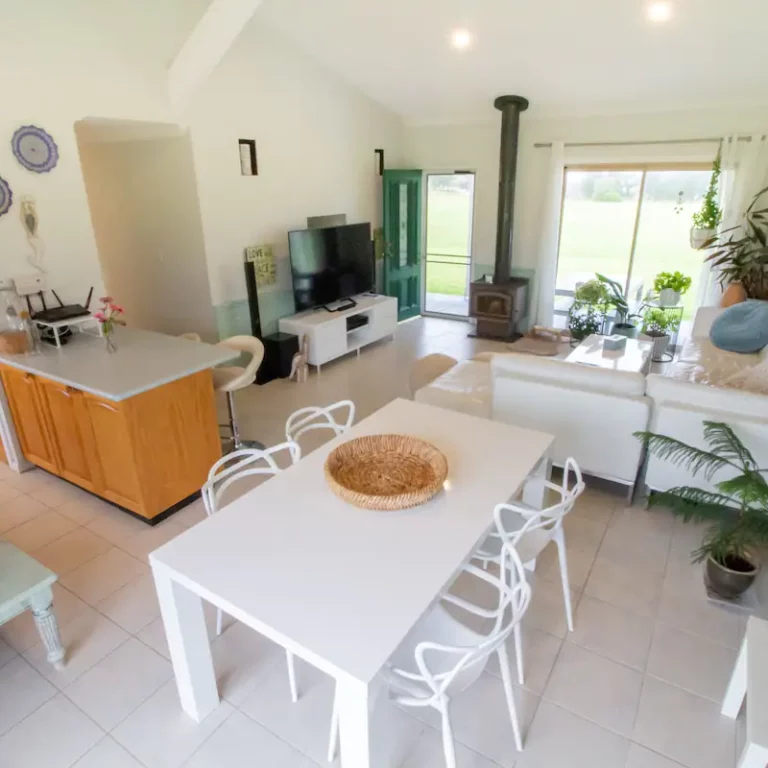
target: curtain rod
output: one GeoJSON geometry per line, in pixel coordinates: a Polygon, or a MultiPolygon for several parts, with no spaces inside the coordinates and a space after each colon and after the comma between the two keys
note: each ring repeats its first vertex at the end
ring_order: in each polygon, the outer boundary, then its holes
{"type": "MultiPolygon", "coordinates": [[[[619,146],[636,146],[665,145],[719,143],[723,140],[720,138],[693,138],[691,139],[681,139],[638,141],[589,142],[575,142],[565,143],[563,147],[575,147],[579,148],[594,147],[619,146]]],[[[534,143],[534,148],[551,148],[553,142],[546,142],[544,143],[534,143]]],[[[737,137],[737,141],[751,142],[751,136],[737,137]]]]}

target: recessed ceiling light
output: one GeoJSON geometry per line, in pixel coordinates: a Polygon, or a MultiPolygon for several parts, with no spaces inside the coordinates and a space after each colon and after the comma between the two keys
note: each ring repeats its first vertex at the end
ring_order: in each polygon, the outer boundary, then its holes
{"type": "Polygon", "coordinates": [[[650,20],[657,23],[663,23],[669,20],[672,15],[672,5],[664,0],[658,0],[660,1],[653,2],[648,6],[647,13],[650,20]]]}
{"type": "Polygon", "coordinates": [[[455,29],[451,36],[451,43],[453,47],[459,50],[466,50],[471,44],[472,38],[469,32],[464,29],[455,29]]]}

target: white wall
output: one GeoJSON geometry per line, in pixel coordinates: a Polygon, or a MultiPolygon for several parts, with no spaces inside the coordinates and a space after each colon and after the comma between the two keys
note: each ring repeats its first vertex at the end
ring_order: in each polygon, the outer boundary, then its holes
{"type": "MultiPolygon", "coordinates": [[[[729,109],[645,114],[600,115],[585,118],[561,117],[530,119],[524,113],[521,118],[516,197],[513,266],[536,269],[538,258],[540,216],[548,171],[549,149],[535,149],[533,144],[559,140],[570,142],[597,142],[642,141],[719,137],[735,133],[746,134],[768,130],[768,107],[738,110],[729,109]]],[[[495,245],[500,115],[493,123],[442,125],[408,125],[405,130],[404,163],[410,167],[431,170],[464,169],[477,171],[473,256],[477,273],[485,264],[490,268],[494,260],[495,245]]],[[[570,163],[677,160],[712,160],[717,150],[717,143],[680,145],[608,147],[566,150],[566,161],[570,163]]]]}
{"type": "Polygon", "coordinates": [[[132,141],[94,141],[92,135],[78,143],[102,271],[107,292],[125,307],[125,320],[134,327],[177,335],[193,330],[214,341],[216,336],[190,140],[187,135],[132,141]]]}
{"type": "Polygon", "coordinates": [[[307,216],[346,213],[348,222],[370,221],[375,227],[380,221],[380,177],[376,176],[374,149],[385,148],[387,166],[398,166],[402,127],[400,119],[296,49],[277,32],[264,26],[257,14],[193,102],[186,116],[191,130],[212,292],[215,304],[243,300],[246,296],[242,262],[244,246],[271,243],[277,256],[279,285],[261,294],[262,321],[267,314],[266,333],[274,328],[274,314],[293,310],[287,239],[288,230],[306,227],[307,216]],[[259,176],[240,176],[238,138],[256,139],[259,176]]]}

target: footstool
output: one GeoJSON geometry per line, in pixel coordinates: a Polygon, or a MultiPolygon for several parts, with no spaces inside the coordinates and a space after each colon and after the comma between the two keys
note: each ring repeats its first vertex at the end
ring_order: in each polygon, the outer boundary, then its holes
{"type": "Polygon", "coordinates": [[[52,584],[57,580],[57,575],[41,564],[8,542],[0,541],[0,626],[26,610],[31,610],[39,633],[47,652],[47,659],[57,669],[63,669],[65,652],[61,644],[58,626],[53,610],[52,584]]]}

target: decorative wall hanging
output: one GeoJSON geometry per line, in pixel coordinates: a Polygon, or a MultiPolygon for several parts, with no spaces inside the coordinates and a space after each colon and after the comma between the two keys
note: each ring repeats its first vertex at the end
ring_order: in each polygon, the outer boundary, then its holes
{"type": "Polygon", "coordinates": [[[36,202],[33,196],[26,195],[21,197],[20,204],[20,218],[28,241],[33,251],[32,255],[28,254],[26,258],[29,264],[39,272],[44,273],[43,260],[45,249],[44,244],[38,233],[39,223],[39,217],[36,208],[36,202]]]}
{"type": "Polygon", "coordinates": [[[254,266],[256,282],[258,287],[263,287],[277,284],[277,276],[276,265],[273,250],[271,245],[254,246],[246,247],[245,252],[246,262],[252,262],[254,266]]]}
{"type": "Polygon", "coordinates": [[[31,125],[19,127],[14,134],[11,142],[13,153],[21,165],[28,170],[37,173],[43,173],[51,171],[56,165],[59,159],[58,148],[52,137],[44,129],[31,125]]]}
{"type": "Polygon", "coordinates": [[[0,216],[8,212],[12,204],[13,199],[13,195],[9,185],[5,180],[0,177],[0,216]]]}

